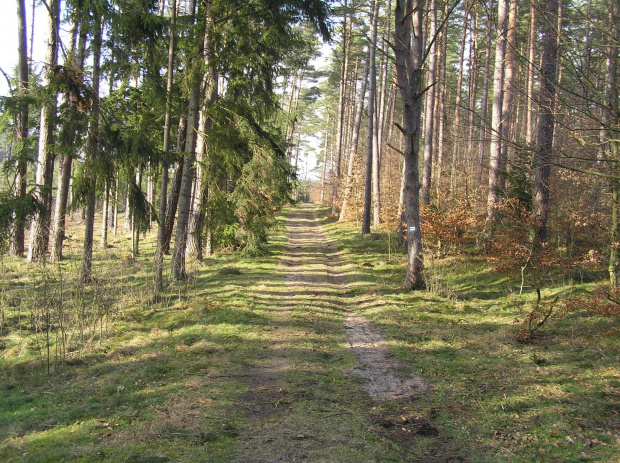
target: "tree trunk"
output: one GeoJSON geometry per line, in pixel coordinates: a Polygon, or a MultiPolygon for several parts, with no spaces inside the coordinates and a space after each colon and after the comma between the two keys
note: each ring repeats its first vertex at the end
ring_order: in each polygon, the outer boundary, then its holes
{"type": "MultiPolygon", "coordinates": [[[[35,173],[36,193],[37,200],[43,205],[43,211],[34,215],[31,223],[30,232],[29,248],[27,257],[27,261],[37,261],[44,257],[47,252],[49,237],[49,230],[51,211],[51,194],[53,171],[53,154],[52,149],[54,142],[54,122],[56,111],[56,95],[54,94],[46,99],[43,103],[41,110],[38,154],[35,173]]],[[[48,25],[47,52],[43,86],[48,87],[52,81],[57,62],[58,50],[58,38],[60,14],[60,0],[50,0],[49,4],[48,25]]]]}
{"type": "Polygon", "coordinates": [[[339,97],[338,112],[336,130],[336,139],[335,174],[332,180],[332,214],[338,214],[338,190],[341,179],[341,173],[342,155],[344,140],[344,121],[346,101],[347,82],[349,71],[350,35],[346,12],[347,4],[347,0],[344,0],[344,6],[345,10],[342,27],[343,53],[341,71],[341,76],[339,90],[339,97]]]}
{"type": "Polygon", "coordinates": [[[537,43],[536,26],[536,20],[537,4],[536,0],[531,0],[530,7],[530,23],[529,27],[527,73],[527,84],[526,97],[527,99],[525,119],[525,141],[528,146],[531,146],[533,137],[534,89],[535,52],[537,43]]]}
{"type": "Polygon", "coordinates": [[[462,89],[465,58],[465,50],[470,10],[474,2],[470,0],[466,6],[465,16],[464,16],[461,39],[457,81],[455,99],[455,112],[452,130],[452,158],[451,165],[450,188],[451,194],[455,194],[457,185],[457,165],[460,153],[462,149],[462,142],[463,136],[461,124],[462,89]]]}
{"type": "Polygon", "coordinates": [[[118,215],[118,179],[114,179],[114,195],[113,216],[113,220],[112,227],[113,235],[117,235],[118,215]]]}
{"type": "Polygon", "coordinates": [[[558,0],[546,0],[545,16],[542,31],[542,71],[541,80],[539,118],[537,138],[537,145],[534,162],[535,169],[533,215],[536,221],[536,240],[540,245],[547,240],[547,223],[549,204],[549,193],[554,126],[555,96],[557,81],[557,32],[558,0]]]}
{"type": "MultiPolygon", "coordinates": [[[[163,273],[164,245],[166,233],[166,215],[167,201],[168,179],[168,158],[170,154],[170,130],[172,107],[172,96],[174,61],[174,57],[176,45],[176,0],[172,0],[171,9],[169,46],[168,57],[166,95],[166,102],[164,120],[163,149],[164,161],[162,165],[162,171],[160,201],[158,230],[154,269],[155,271],[155,293],[163,292],[163,273]]],[[[162,1],[162,16],[163,14],[163,7],[164,1],[162,1]]]]}
{"type": "MultiPolygon", "coordinates": [[[[200,79],[196,79],[196,82],[191,90],[189,102],[188,129],[185,157],[179,197],[176,233],[171,265],[171,274],[174,279],[182,279],[186,278],[185,262],[185,256],[187,240],[187,228],[192,196],[192,187],[195,174],[195,154],[198,134],[197,131],[200,101],[200,79]]],[[[206,34],[205,28],[207,20],[205,18],[205,23],[198,29],[201,39],[197,59],[204,59],[204,38],[206,34]]],[[[200,13],[196,13],[196,17],[201,17],[200,13]]]]}
{"type": "Polygon", "coordinates": [[[423,8],[419,0],[397,0],[395,10],[395,42],[394,46],[397,76],[403,108],[403,123],[402,130],[404,138],[405,186],[404,202],[405,206],[404,216],[407,228],[408,265],[404,284],[411,289],[422,289],[425,285],[423,275],[422,242],[419,213],[420,187],[418,159],[421,126],[423,66],[423,8]]]}
{"type": "MultiPolygon", "coordinates": [[[[209,34],[205,34],[204,57],[205,71],[202,84],[204,96],[204,100],[200,108],[199,117],[198,136],[196,146],[196,178],[188,222],[186,257],[194,257],[202,261],[202,241],[201,237],[202,223],[204,218],[203,207],[208,195],[208,183],[211,164],[209,157],[213,155],[213,149],[209,150],[206,134],[211,129],[211,119],[208,114],[209,107],[216,102],[218,95],[218,78],[217,69],[213,61],[215,52],[209,34]]],[[[208,28],[213,25],[208,24],[208,28]]]]}
{"type": "Polygon", "coordinates": [[[493,86],[493,100],[491,130],[489,171],[489,187],[487,205],[487,214],[485,226],[485,243],[487,247],[490,244],[494,230],[493,229],[497,219],[496,212],[496,208],[499,202],[499,194],[498,194],[500,171],[502,120],[503,88],[504,74],[504,62],[506,46],[507,22],[507,0],[498,0],[498,15],[493,86]]]}
{"type": "Polygon", "coordinates": [[[94,26],[92,50],[93,55],[92,76],[92,86],[94,98],[92,104],[91,117],[87,150],[86,154],[88,166],[91,170],[87,172],[88,180],[89,198],[86,210],[85,225],[85,233],[83,251],[83,259],[81,275],[81,282],[89,281],[92,277],[92,260],[94,227],[97,173],[94,170],[94,165],[95,158],[99,155],[98,151],[99,147],[99,104],[100,64],[102,40],[102,26],[103,18],[99,18],[94,21],[94,26]]]}
{"type": "Polygon", "coordinates": [[[434,123],[434,108],[437,79],[437,0],[431,0],[430,11],[429,37],[432,42],[430,47],[429,62],[429,66],[427,78],[427,86],[429,88],[425,95],[425,102],[426,108],[424,116],[424,156],[422,182],[422,193],[421,198],[422,204],[429,205],[431,201],[430,197],[433,153],[434,123]]]}
{"type": "MultiPolygon", "coordinates": [[[[619,172],[617,162],[620,157],[620,132],[618,128],[619,111],[618,90],[616,82],[617,62],[618,58],[617,51],[617,45],[620,39],[620,4],[619,0],[613,0],[609,6],[609,12],[610,34],[608,40],[606,67],[605,98],[603,113],[603,126],[601,130],[601,144],[607,156],[612,160],[612,172],[617,176],[619,172]]],[[[618,283],[620,268],[620,181],[612,178],[610,186],[612,199],[610,249],[609,269],[610,285],[614,289],[618,288],[618,283]]]]}
{"type": "Polygon", "coordinates": [[[327,163],[328,143],[330,132],[329,120],[330,118],[329,112],[327,112],[326,121],[326,128],[324,138],[323,161],[321,180],[320,198],[319,200],[320,204],[325,204],[325,191],[327,172],[327,163]]]}
{"type": "Polygon", "coordinates": [[[370,69],[369,74],[369,90],[367,142],[364,206],[362,229],[361,235],[370,234],[371,212],[372,175],[373,169],[373,144],[374,122],[376,91],[376,64],[375,59],[376,49],[379,1],[374,0],[372,9],[373,13],[371,23],[372,27],[369,45],[369,65],[370,69]]]}
{"type": "Polygon", "coordinates": [[[101,234],[100,245],[101,249],[107,249],[108,245],[108,233],[109,211],[110,185],[110,179],[105,180],[103,204],[102,211],[101,234]]]}
{"type": "MultiPolygon", "coordinates": [[[[508,24],[506,35],[506,47],[504,65],[504,74],[503,93],[502,108],[501,141],[500,172],[504,172],[506,168],[508,159],[508,152],[512,145],[512,126],[515,120],[514,115],[514,89],[516,86],[514,72],[515,62],[514,64],[516,40],[516,15],[517,7],[516,0],[509,0],[508,24]]],[[[501,190],[505,190],[505,175],[500,175],[499,185],[501,190]]]]}
{"type": "MultiPolygon", "coordinates": [[[[447,82],[447,31],[446,27],[442,27],[441,50],[441,76],[438,90],[437,121],[437,156],[435,180],[436,186],[436,199],[438,203],[440,199],[441,180],[443,173],[443,163],[445,148],[445,125],[446,121],[445,110],[445,93],[447,82]]],[[[444,21],[449,13],[449,5],[447,1],[444,6],[444,21]]]]}
{"type": "MultiPolygon", "coordinates": [[[[20,110],[18,111],[16,123],[16,133],[18,141],[18,150],[17,171],[15,181],[15,192],[17,197],[24,198],[26,194],[27,186],[27,158],[28,118],[28,105],[23,99],[20,103],[20,110]]],[[[29,87],[29,72],[27,48],[25,0],[17,0],[18,46],[18,95],[21,99],[27,95],[29,87]]],[[[14,222],[10,238],[9,249],[9,254],[16,256],[23,256],[25,244],[25,218],[18,212],[14,214],[14,222]]]]}
{"type": "Polygon", "coordinates": [[[476,188],[480,187],[482,183],[482,176],[484,165],[485,153],[488,147],[487,143],[488,133],[488,101],[490,81],[491,37],[492,33],[493,17],[492,13],[493,7],[493,0],[489,0],[488,10],[487,27],[488,36],[486,45],[483,87],[481,105],[481,115],[480,138],[476,176],[476,188]]]}
{"type": "Polygon", "coordinates": [[[353,187],[353,180],[355,161],[358,145],[358,141],[362,117],[363,113],[364,101],[367,85],[370,64],[368,62],[364,69],[362,77],[362,83],[353,128],[351,140],[349,146],[348,165],[345,189],[343,195],[343,201],[339,217],[339,221],[343,221],[345,219],[349,201],[353,187]]]}
{"type": "MultiPolygon", "coordinates": [[[[165,235],[163,245],[163,253],[167,254],[169,251],[177,210],[183,171],[184,161],[184,157],[180,157],[175,164],[175,171],[170,189],[167,203],[165,219],[165,235]]],[[[180,117],[177,136],[176,149],[179,152],[183,150],[186,144],[187,126],[187,119],[184,115],[180,117]]]]}

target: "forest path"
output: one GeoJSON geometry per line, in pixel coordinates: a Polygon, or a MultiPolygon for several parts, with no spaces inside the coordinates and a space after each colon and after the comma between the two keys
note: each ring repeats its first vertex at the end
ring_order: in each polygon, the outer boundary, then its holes
{"type": "MultiPolygon", "coordinates": [[[[361,302],[347,294],[350,266],[345,266],[346,258],[322,229],[315,205],[303,205],[288,212],[287,219],[287,246],[279,262],[272,284],[263,284],[258,287],[257,302],[273,311],[276,322],[269,329],[270,346],[248,370],[249,383],[240,405],[244,410],[245,425],[240,433],[237,460],[247,462],[304,461],[385,461],[386,452],[402,453],[390,440],[368,439],[375,425],[385,423],[380,416],[368,414],[375,404],[395,399],[402,403],[417,399],[427,388],[423,380],[411,372],[411,368],[396,361],[390,354],[380,330],[361,315],[354,312],[351,305],[361,302]]],[[[413,433],[427,423],[413,423],[413,433]]]]}

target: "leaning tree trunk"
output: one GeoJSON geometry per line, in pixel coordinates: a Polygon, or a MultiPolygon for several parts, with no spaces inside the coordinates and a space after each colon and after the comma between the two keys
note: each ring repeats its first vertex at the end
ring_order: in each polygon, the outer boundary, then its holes
{"type": "MultiPolygon", "coordinates": [[[[37,261],[44,257],[47,251],[49,236],[49,229],[51,210],[51,194],[53,170],[53,155],[52,150],[54,139],[54,121],[56,110],[56,98],[55,94],[45,99],[41,108],[39,142],[35,176],[36,190],[36,198],[43,206],[43,210],[35,215],[31,223],[29,248],[27,257],[27,261],[37,261]]],[[[43,87],[48,87],[52,81],[57,62],[60,9],[60,0],[50,0],[48,19],[49,35],[47,41],[46,71],[44,75],[43,87]]]]}
{"type": "MultiPolygon", "coordinates": [[[[19,105],[19,109],[16,122],[16,133],[18,140],[19,151],[18,152],[17,171],[15,179],[15,192],[17,197],[24,198],[26,194],[27,182],[27,150],[26,150],[28,134],[28,103],[21,98],[19,105]]],[[[23,98],[27,95],[29,86],[29,72],[27,48],[26,27],[26,19],[25,0],[17,0],[18,44],[18,97],[23,98]]],[[[10,238],[9,249],[9,254],[21,257],[24,253],[25,241],[25,218],[18,210],[14,215],[14,222],[10,238]]]]}
{"type": "Polygon", "coordinates": [[[540,245],[547,240],[547,222],[549,206],[549,193],[554,126],[554,107],[557,82],[557,30],[558,0],[546,0],[546,6],[544,14],[545,18],[542,30],[542,57],[539,117],[537,139],[537,146],[534,161],[535,171],[534,188],[533,215],[536,222],[536,240],[540,245]]]}
{"type": "Polygon", "coordinates": [[[403,109],[404,160],[405,164],[404,180],[405,184],[404,198],[405,208],[404,217],[407,228],[407,270],[404,284],[411,289],[422,289],[425,285],[423,274],[422,245],[419,210],[420,192],[419,168],[418,161],[421,125],[423,66],[423,14],[421,0],[397,0],[395,10],[395,41],[394,45],[397,77],[400,90],[403,109]]]}
{"type": "MultiPolygon", "coordinates": [[[[163,253],[167,254],[169,251],[177,210],[183,171],[184,157],[180,157],[175,164],[175,171],[170,189],[166,208],[165,223],[165,234],[163,244],[163,253]]],[[[184,115],[180,117],[176,145],[176,151],[181,152],[186,145],[187,125],[187,119],[184,115]]]]}

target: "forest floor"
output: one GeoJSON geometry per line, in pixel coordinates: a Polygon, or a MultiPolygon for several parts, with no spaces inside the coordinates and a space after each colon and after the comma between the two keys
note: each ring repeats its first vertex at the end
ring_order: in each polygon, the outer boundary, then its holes
{"type": "MultiPolygon", "coordinates": [[[[268,255],[256,259],[225,253],[189,265],[190,280],[170,283],[163,298],[152,297],[152,234],[143,241],[143,256],[128,260],[121,250],[127,247],[126,237],[111,238],[111,248],[97,252],[92,285],[79,285],[79,229],[70,237],[67,261],[59,266],[28,265],[8,257],[2,262],[0,346],[0,461],[100,461],[144,463],[181,462],[427,462],[620,461],[620,344],[617,319],[577,312],[551,318],[532,343],[522,344],[514,338],[536,297],[532,293],[518,295],[518,283],[508,275],[499,275],[481,259],[462,255],[427,261],[429,277],[442,293],[404,291],[402,285],[404,258],[387,234],[362,237],[352,227],[330,220],[324,207],[303,205],[287,210],[281,230],[272,237],[268,255]]],[[[594,290],[594,283],[557,281],[544,290],[544,297],[565,299],[594,290]]]]}

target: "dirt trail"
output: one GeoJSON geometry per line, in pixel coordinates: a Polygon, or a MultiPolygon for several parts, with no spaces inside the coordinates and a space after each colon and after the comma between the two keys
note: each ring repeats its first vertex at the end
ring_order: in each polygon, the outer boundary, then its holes
{"type": "Polygon", "coordinates": [[[376,423],[369,422],[369,415],[350,412],[352,408],[368,410],[369,405],[387,400],[405,400],[426,391],[424,380],[410,372],[411,368],[394,360],[378,327],[353,310],[355,301],[347,296],[346,256],[339,251],[321,226],[314,206],[306,205],[292,210],[287,217],[287,246],[277,267],[273,285],[258,287],[260,303],[271,306],[279,321],[269,333],[270,347],[248,371],[251,378],[242,406],[246,411],[246,418],[255,423],[255,432],[241,436],[244,444],[239,447],[238,461],[266,462],[283,461],[382,461],[375,444],[370,444],[364,436],[376,423]],[[332,358],[351,358],[352,349],[357,360],[354,369],[339,366],[332,358]]]}

